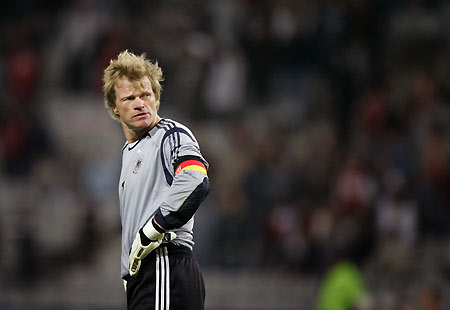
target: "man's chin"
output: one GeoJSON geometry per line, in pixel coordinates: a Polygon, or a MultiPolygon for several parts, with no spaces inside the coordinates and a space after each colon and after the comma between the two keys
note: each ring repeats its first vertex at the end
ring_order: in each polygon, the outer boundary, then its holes
{"type": "Polygon", "coordinates": [[[131,122],[127,125],[129,129],[130,129],[136,132],[139,132],[149,128],[151,126],[151,122],[150,121],[142,120],[138,120],[140,121],[135,121],[131,122]]]}
{"type": "Polygon", "coordinates": [[[138,132],[152,128],[157,122],[157,120],[151,121],[153,120],[149,117],[141,118],[134,117],[136,118],[133,118],[128,122],[126,124],[128,128],[136,132],[138,132]]]}

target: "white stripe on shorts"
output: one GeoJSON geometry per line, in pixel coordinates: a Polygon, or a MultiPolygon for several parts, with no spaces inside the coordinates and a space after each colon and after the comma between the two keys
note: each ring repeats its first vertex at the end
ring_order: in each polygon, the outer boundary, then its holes
{"type": "Polygon", "coordinates": [[[159,302],[160,292],[159,294],[160,288],[160,263],[159,248],[157,248],[156,251],[156,280],[155,299],[155,310],[159,310],[159,302]]]}
{"type": "Polygon", "coordinates": [[[170,272],[168,254],[168,249],[165,247],[163,248],[164,252],[164,257],[166,269],[166,290],[165,288],[166,296],[166,309],[169,310],[170,302],[170,272]]]}
{"type": "Polygon", "coordinates": [[[156,279],[155,302],[155,310],[169,310],[170,304],[170,278],[168,252],[167,248],[156,248],[156,279]]]}

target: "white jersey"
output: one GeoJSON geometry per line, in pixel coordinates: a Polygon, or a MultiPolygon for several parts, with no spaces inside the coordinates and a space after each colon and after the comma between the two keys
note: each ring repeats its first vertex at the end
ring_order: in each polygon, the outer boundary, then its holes
{"type": "Polygon", "coordinates": [[[193,237],[194,214],[198,207],[209,191],[209,183],[206,172],[208,164],[201,154],[198,143],[191,131],[184,125],[169,119],[161,119],[144,137],[133,143],[126,143],[122,151],[122,165],[119,186],[120,212],[122,227],[121,277],[128,275],[128,264],[130,249],[137,233],[153,216],[163,228],[176,232],[177,238],[172,242],[192,249],[194,244],[193,237]]]}

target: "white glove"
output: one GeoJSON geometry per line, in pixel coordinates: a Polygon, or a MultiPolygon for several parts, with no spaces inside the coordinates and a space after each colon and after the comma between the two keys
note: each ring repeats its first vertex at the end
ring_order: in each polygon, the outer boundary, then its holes
{"type": "Polygon", "coordinates": [[[123,284],[125,293],[127,292],[127,282],[124,278],[123,280],[123,284]]]}
{"type": "Polygon", "coordinates": [[[136,235],[136,237],[133,243],[129,258],[129,272],[131,276],[135,276],[139,272],[141,265],[141,261],[152,251],[158,247],[163,243],[170,242],[176,238],[176,234],[173,232],[161,233],[156,230],[153,226],[153,220],[150,220],[136,235]]]}

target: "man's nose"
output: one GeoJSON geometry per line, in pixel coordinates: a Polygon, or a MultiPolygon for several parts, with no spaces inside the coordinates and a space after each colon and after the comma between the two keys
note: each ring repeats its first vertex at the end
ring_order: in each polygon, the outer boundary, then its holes
{"type": "Polygon", "coordinates": [[[136,97],[134,101],[134,107],[137,109],[142,109],[144,106],[144,102],[141,98],[137,97],[136,97]]]}

